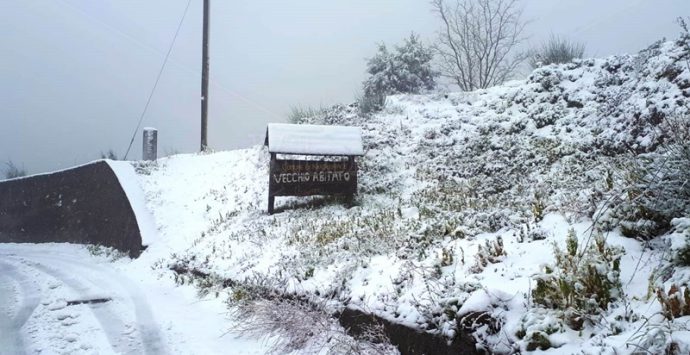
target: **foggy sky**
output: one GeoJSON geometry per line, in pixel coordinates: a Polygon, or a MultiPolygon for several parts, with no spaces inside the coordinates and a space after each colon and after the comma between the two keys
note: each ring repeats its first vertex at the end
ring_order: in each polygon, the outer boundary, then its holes
{"type": "MultiPolygon", "coordinates": [[[[0,161],[12,160],[32,173],[61,169],[100,158],[100,153],[113,149],[118,156],[123,156],[188,0],[0,0],[0,161]]],[[[211,0],[209,147],[218,150],[261,144],[266,122],[285,121],[291,105],[326,105],[351,102],[365,77],[365,59],[374,54],[377,42],[396,43],[413,31],[429,41],[435,37],[439,24],[427,0],[251,0],[211,0]]],[[[587,57],[636,52],[662,37],[673,39],[680,32],[675,17],[690,16],[690,0],[524,0],[524,18],[529,21],[525,49],[555,34],[586,43],[587,57]]],[[[167,65],[142,125],[159,128],[159,154],[198,151],[199,142],[201,33],[202,0],[192,1],[167,65]]],[[[141,157],[141,132],[137,133],[129,160],[141,157]]]]}

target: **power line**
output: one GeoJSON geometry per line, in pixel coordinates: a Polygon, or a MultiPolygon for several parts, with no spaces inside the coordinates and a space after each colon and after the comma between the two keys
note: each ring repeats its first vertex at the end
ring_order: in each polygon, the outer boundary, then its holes
{"type": "Polygon", "coordinates": [[[57,0],[57,3],[62,5],[81,15],[83,17],[95,23],[101,25],[105,29],[118,36],[122,39],[124,39],[136,44],[142,48],[147,49],[157,54],[165,54],[162,50],[158,49],[134,36],[129,34],[115,26],[111,25],[106,22],[75,5],[65,0],[57,0]]]}
{"type": "Polygon", "coordinates": [[[164,60],[162,65],[158,73],[156,80],[152,89],[149,95],[146,103],[142,113],[139,119],[136,127],[133,133],[131,140],[124,156],[122,160],[126,160],[128,154],[131,148],[137,133],[139,129],[159,82],[177,38],[187,13],[190,6],[191,0],[188,0],[187,4],[184,11],[182,18],[181,18],[164,60]]]}
{"type": "MultiPolygon", "coordinates": [[[[149,44],[142,41],[136,37],[129,34],[118,28],[107,23],[76,6],[64,0],[57,0],[57,2],[67,7],[93,22],[99,24],[105,29],[118,36],[135,44],[144,49],[156,54],[163,54],[163,51],[149,44]]],[[[226,93],[239,99],[255,109],[263,112],[276,118],[280,119],[284,118],[283,115],[274,112],[265,106],[223,85],[219,80],[215,79],[210,74],[209,79],[209,84],[226,93]]],[[[196,75],[199,74],[199,71],[191,68],[185,64],[180,63],[171,58],[168,63],[188,73],[196,75]]]]}

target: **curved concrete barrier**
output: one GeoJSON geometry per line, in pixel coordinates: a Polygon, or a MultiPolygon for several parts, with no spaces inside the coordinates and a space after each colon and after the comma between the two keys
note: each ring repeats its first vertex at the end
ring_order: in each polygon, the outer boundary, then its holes
{"type": "Polygon", "coordinates": [[[0,182],[0,242],[29,243],[62,242],[103,245],[127,252],[132,257],[139,256],[142,245],[141,235],[136,218],[126,194],[111,167],[103,160],[82,166],[44,175],[39,175],[0,182]]]}

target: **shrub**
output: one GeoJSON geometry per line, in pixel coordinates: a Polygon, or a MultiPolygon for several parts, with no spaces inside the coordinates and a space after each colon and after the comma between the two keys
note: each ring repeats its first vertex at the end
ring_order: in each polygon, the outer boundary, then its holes
{"type": "Polygon", "coordinates": [[[380,110],[385,102],[385,95],[404,93],[411,93],[416,94],[436,87],[435,78],[438,74],[431,68],[431,62],[433,58],[433,53],[431,49],[424,46],[417,35],[413,33],[404,42],[401,46],[396,46],[394,52],[389,51],[385,44],[379,44],[377,53],[367,61],[367,71],[370,76],[363,84],[363,96],[358,100],[361,112],[368,113],[380,110]]]}
{"type": "Polygon", "coordinates": [[[569,40],[558,36],[552,35],[549,40],[543,43],[540,47],[530,50],[528,54],[528,60],[529,64],[533,69],[550,64],[557,64],[568,63],[577,58],[582,58],[585,51],[585,45],[581,43],[569,40]]]}
{"type": "Polygon", "coordinates": [[[326,108],[322,107],[317,108],[308,106],[301,106],[292,106],[288,115],[288,121],[295,124],[308,123],[313,119],[317,117],[322,116],[327,112],[326,108]]]}
{"type": "Polygon", "coordinates": [[[578,254],[578,239],[574,230],[570,228],[566,241],[566,249],[562,250],[554,245],[554,253],[556,261],[555,266],[546,266],[544,272],[536,276],[536,288],[531,292],[534,302],[545,307],[562,311],[570,327],[577,330],[581,328],[586,317],[596,315],[602,310],[606,310],[610,303],[622,297],[622,291],[619,277],[620,271],[620,259],[624,252],[622,248],[608,246],[602,234],[597,235],[590,246],[578,254]]]}
{"type": "Polygon", "coordinates": [[[676,251],[675,260],[674,260],[678,265],[683,266],[690,266],[690,237],[688,237],[684,246],[680,248],[676,251]]]}
{"type": "Polygon", "coordinates": [[[522,243],[526,241],[529,242],[541,240],[545,240],[550,234],[547,230],[537,225],[533,225],[532,223],[524,223],[520,228],[515,234],[517,242],[522,243]]]}
{"type": "Polygon", "coordinates": [[[100,157],[101,155],[101,159],[119,160],[116,154],[113,150],[114,149],[109,149],[107,153],[105,153],[101,152],[100,157]]]}
{"type": "Polygon", "coordinates": [[[6,179],[12,179],[20,177],[26,176],[27,174],[26,170],[22,167],[22,168],[17,167],[11,160],[5,163],[6,166],[5,173],[5,175],[6,179]]]}
{"type": "Polygon", "coordinates": [[[361,95],[356,99],[358,107],[360,114],[364,115],[368,115],[379,111],[385,106],[386,100],[386,94],[371,94],[369,95],[361,95]]]}
{"type": "Polygon", "coordinates": [[[497,237],[495,241],[486,240],[484,246],[480,245],[479,244],[477,253],[475,257],[475,264],[470,270],[471,272],[476,273],[480,272],[490,263],[497,263],[503,260],[507,254],[504,248],[503,241],[501,237],[497,237]]]}
{"type": "Polygon", "coordinates": [[[650,239],[668,230],[672,219],[690,214],[690,147],[687,143],[690,139],[690,117],[680,117],[676,118],[667,118],[660,128],[660,134],[667,139],[655,152],[642,154],[630,160],[625,173],[625,198],[616,212],[622,219],[622,228],[625,236],[650,239]]]}
{"type": "MultiPolygon", "coordinates": [[[[690,116],[681,114],[669,116],[654,110],[657,120],[652,120],[657,125],[655,134],[659,137],[660,145],[647,148],[648,152],[630,158],[624,170],[625,186],[623,199],[613,214],[621,221],[621,228],[625,236],[645,239],[651,239],[671,229],[671,221],[675,218],[690,215],[690,147],[687,143],[690,139],[690,116]]],[[[679,17],[679,23],[683,31],[679,40],[685,50],[678,56],[679,60],[684,59],[690,70],[690,32],[685,21],[679,17]]]]}
{"type": "Polygon", "coordinates": [[[539,222],[543,219],[544,215],[544,211],[546,207],[545,204],[543,197],[539,194],[535,194],[534,197],[531,207],[532,213],[534,218],[534,222],[539,222]]]}
{"type": "MultiPolygon", "coordinates": [[[[668,116],[656,114],[659,118],[658,135],[662,143],[655,151],[643,154],[630,159],[629,165],[625,170],[626,197],[616,212],[622,221],[623,231],[627,236],[650,239],[670,229],[672,218],[690,215],[690,147],[687,143],[690,139],[690,116],[686,115],[668,116]]],[[[684,60],[690,70],[690,32],[686,21],[679,17],[678,21],[682,30],[679,42],[685,50],[677,58],[684,60]]]]}
{"type": "Polygon", "coordinates": [[[381,354],[390,353],[393,349],[384,332],[383,327],[378,324],[370,325],[362,325],[356,338],[350,335],[338,324],[338,320],[330,315],[324,304],[317,304],[285,298],[276,298],[271,300],[265,299],[246,301],[238,303],[230,300],[230,316],[238,321],[229,329],[245,336],[262,337],[271,342],[270,353],[318,353],[351,354],[381,354]]]}
{"type": "Polygon", "coordinates": [[[545,333],[541,332],[534,332],[529,335],[527,342],[526,351],[534,351],[538,349],[542,350],[546,350],[551,348],[551,343],[548,337],[545,333]]]}

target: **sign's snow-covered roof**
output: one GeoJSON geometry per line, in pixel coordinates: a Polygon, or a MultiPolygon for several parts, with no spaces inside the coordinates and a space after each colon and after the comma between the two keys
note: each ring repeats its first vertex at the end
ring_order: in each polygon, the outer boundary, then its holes
{"type": "Polygon", "coordinates": [[[344,155],[359,156],[363,155],[363,147],[360,127],[338,126],[295,124],[268,123],[266,142],[269,152],[273,153],[290,154],[319,155],[344,155]]]}

